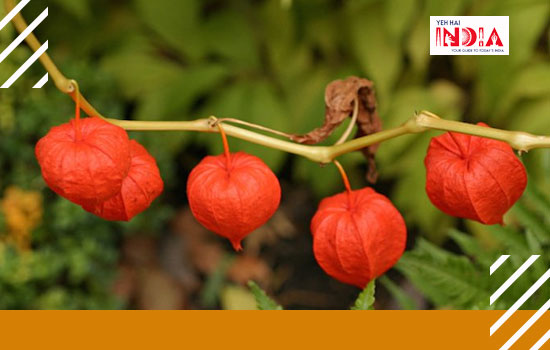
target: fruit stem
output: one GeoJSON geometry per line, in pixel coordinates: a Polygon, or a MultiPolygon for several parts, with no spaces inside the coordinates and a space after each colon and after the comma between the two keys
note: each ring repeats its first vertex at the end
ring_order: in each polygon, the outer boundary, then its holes
{"type": "Polygon", "coordinates": [[[231,161],[231,157],[227,138],[226,134],[222,126],[220,121],[218,120],[216,123],[217,126],[221,135],[223,144],[224,152],[226,159],[227,169],[229,170],[230,169],[231,161]]]}
{"type": "Polygon", "coordinates": [[[74,82],[76,101],[75,106],[76,104],[75,111],[75,125],[76,141],[80,141],[82,138],[80,124],[80,112],[81,108],[80,103],[80,93],[78,83],[74,82]]]}
{"type": "Polygon", "coordinates": [[[352,192],[348,177],[343,167],[339,161],[337,160],[333,160],[334,165],[335,164],[339,171],[341,175],[345,187],[347,192],[350,193],[352,192]]]}

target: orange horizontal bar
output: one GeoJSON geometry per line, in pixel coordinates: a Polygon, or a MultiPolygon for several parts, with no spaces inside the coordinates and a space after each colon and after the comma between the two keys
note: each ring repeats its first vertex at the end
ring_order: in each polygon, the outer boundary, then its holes
{"type": "MultiPolygon", "coordinates": [[[[287,349],[301,348],[306,349],[324,348],[343,349],[359,346],[363,349],[391,349],[484,350],[499,349],[535,311],[521,311],[515,314],[493,337],[489,337],[489,327],[502,315],[504,311],[0,311],[0,349],[41,349],[53,344],[58,349],[128,349],[132,348],[163,349],[171,348],[208,349],[245,348],[262,349],[270,348],[287,349]]],[[[550,316],[544,315],[511,349],[529,349],[550,327],[550,316]]],[[[549,344],[541,349],[550,348],[549,344]]]]}

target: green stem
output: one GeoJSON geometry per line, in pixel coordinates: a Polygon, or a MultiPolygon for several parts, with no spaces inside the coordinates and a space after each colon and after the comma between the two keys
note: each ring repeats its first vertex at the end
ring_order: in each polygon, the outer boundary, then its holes
{"type": "MultiPolygon", "coordinates": [[[[287,141],[282,140],[228,124],[224,124],[223,128],[226,134],[237,138],[264,146],[299,155],[317,162],[328,163],[332,161],[325,156],[327,147],[302,145],[287,141]]],[[[209,132],[216,133],[220,131],[212,122],[212,117],[210,118],[204,118],[191,121],[134,121],[111,119],[106,120],[127,130],[132,131],[186,131],[209,132]]]]}
{"type": "MultiPolygon", "coordinates": [[[[79,100],[82,108],[88,116],[96,116],[104,118],[80,93],[77,97],[74,81],[65,77],[45,51],[39,58],[40,62],[48,72],[57,88],[62,92],[70,95],[74,101],[79,100]]],[[[12,20],[15,27],[19,33],[23,32],[27,27],[27,23],[19,12],[12,20]]],[[[32,31],[25,39],[30,48],[35,52],[39,49],[42,45],[32,31]]],[[[16,6],[16,0],[4,0],[4,6],[7,14],[16,6]]]]}
{"type": "Polygon", "coordinates": [[[531,134],[526,132],[505,130],[475,125],[467,123],[442,119],[438,116],[428,111],[422,111],[416,118],[416,124],[421,127],[434,130],[449,131],[472,135],[489,138],[506,142],[519,151],[528,151],[537,148],[550,148],[550,136],[540,136],[531,134]]]}

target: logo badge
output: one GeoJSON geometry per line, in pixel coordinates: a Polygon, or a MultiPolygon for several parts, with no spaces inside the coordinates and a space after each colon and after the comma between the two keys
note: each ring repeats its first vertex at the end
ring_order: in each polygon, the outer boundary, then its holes
{"type": "MultiPolygon", "coordinates": [[[[38,25],[48,17],[48,8],[46,8],[25,30],[0,53],[0,63],[1,63],[17,48],[38,25]]],[[[30,66],[38,60],[41,55],[45,53],[48,48],[48,40],[41,47],[28,58],[26,62],[13,73],[0,87],[2,89],[9,88],[20,78],[22,74],[26,72],[30,66]]],[[[21,0],[5,17],[0,20],[0,31],[31,1],[29,0],[21,0]]],[[[35,88],[42,88],[48,80],[48,72],[32,87],[35,88]]]]}
{"type": "Polygon", "coordinates": [[[509,55],[509,16],[430,16],[430,55],[509,55]]]}
{"type": "MultiPolygon", "coordinates": [[[[550,268],[506,311],[491,327],[490,330],[490,337],[519,310],[527,300],[533,296],[550,278],[550,268]]],[[[508,350],[550,309],[550,300],[547,300],[541,308],[511,336],[505,344],[501,346],[499,350],[508,350]]],[[[490,297],[490,305],[494,304],[502,294],[532,266],[541,255],[531,255],[490,297]]],[[[499,269],[510,257],[510,255],[502,255],[490,266],[490,276],[499,269]]],[[[539,350],[550,338],[550,329],[529,349],[532,350],[539,350]]]]}

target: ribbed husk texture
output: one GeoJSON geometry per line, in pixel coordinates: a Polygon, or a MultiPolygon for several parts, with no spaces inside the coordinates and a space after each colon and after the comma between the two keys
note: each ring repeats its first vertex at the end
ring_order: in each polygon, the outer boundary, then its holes
{"type": "MultiPolygon", "coordinates": [[[[527,186],[527,176],[524,166],[516,156],[512,148],[505,142],[457,133],[448,132],[432,139],[425,160],[427,174],[426,189],[428,196],[433,204],[442,211],[449,215],[473,220],[486,224],[502,224],[504,215],[521,196],[527,186]]],[[[480,122],[478,125],[488,126],[480,122]]]]}
{"type": "Polygon", "coordinates": [[[393,266],[403,254],[406,243],[406,225],[400,213],[386,197],[369,188],[345,192],[323,199],[311,223],[311,230],[313,237],[313,245],[315,258],[328,275],[342,282],[364,288],[371,280],[380,276],[393,266]]]}
{"type": "Polygon", "coordinates": [[[130,165],[130,152],[129,141],[126,131],[119,127],[95,117],[82,119],[78,122],[81,132],[81,139],[77,140],[76,129],[76,124],[74,119],[67,123],[51,128],[47,135],[40,139],[35,148],[36,157],[40,165],[44,180],[53,191],[75,203],[82,204],[92,200],[104,200],[116,194],[120,190],[122,183],[128,172],[130,165]]]}
{"type": "Polygon", "coordinates": [[[187,194],[191,210],[196,219],[206,228],[230,240],[235,250],[241,250],[241,240],[247,235],[268,221],[278,208],[281,195],[280,185],[276,176],[261,159],[243,152],[230,153],[229,166],[225,155],[207,156],[191,171],[187,186],[187,194]]]}
{"type": "Polygon", "coordinates": [[[164,185],[157,165],[155,160],[144,147],[134,140],[130,140],[131,162],[130,168],[127,176],[123,181],[119,193],[105,201],[93,203],[84,204],[83,208],[87,211],[107,220],[116,221],[128,221],[149,207],[154,199],[162,193],[164,185]]]}
{"type": "Polygon", "coordinates": [[[116,220],[127,221],[147,208],[151,203],[163,190],[163,183],[155,160],[137,141],[129,139],[125,130],[96,117],[74,120],[52,128],[47,135],[40,139],[36,146],[35,153],[40,166],[44,180],[51,189],[63,197],[82,206],[86,210],[108,220],[116,220]],[[80,136],[77,132],[77,126],[80,130],[80,136]]]}

